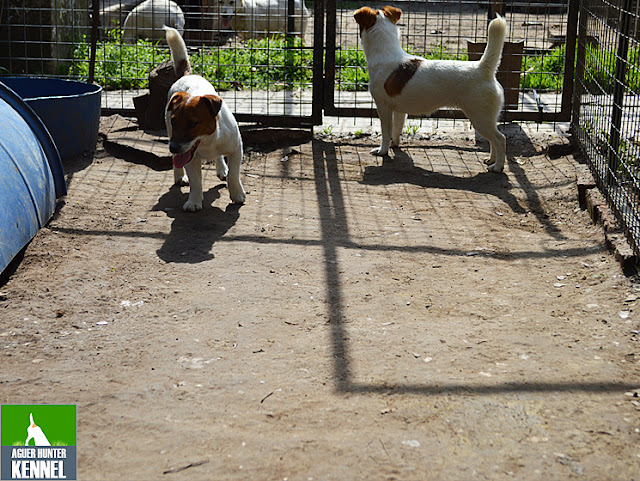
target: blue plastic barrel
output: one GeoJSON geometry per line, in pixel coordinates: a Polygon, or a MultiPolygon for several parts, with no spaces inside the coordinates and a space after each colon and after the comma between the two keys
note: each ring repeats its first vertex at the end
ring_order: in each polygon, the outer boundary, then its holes
{"type": "Polygon", "coordinates": [[[66,194],[66,189],[61,159],[51,137],[43,123],[31,108],[14,92],[0,82],[0,163],[0,242],[0,274],[9,263],[49,220],[55,211],[56,198],[66,194]]]}
{"type": "Polygon", "coordinates": [[[69,80],[46,78],[18,77],[1,77],[0,81],[16,92],[40,117],[51,134],[63,161],[93,150],[97,140],[101,107],[101,97],[102,87],[88,83],[69,80]]]}

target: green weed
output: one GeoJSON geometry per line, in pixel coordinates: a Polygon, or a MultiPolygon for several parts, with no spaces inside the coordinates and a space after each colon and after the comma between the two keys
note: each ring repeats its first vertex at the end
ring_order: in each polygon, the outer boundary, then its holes
{"type": "Polygon", "coordinates": [[[419,124],[415,124],[407,121],[404,126],[403,131],[404,135],[415,136],[419,130],[420,126],[419,124]]]}
{"type": "Polygon", "coordinates": [[[555,49],[533,56],[525,56],[523,59],[521,82],[522,89],[530,89],[552,91],[562,90],[565,50],[565,46],[563,45],[555,49]]]}
{"type": "MultiPolygon", "coordinates": [[[[521,80],[521,87],[525,89],[533,89],[545,91],[558,91],[563,89],[565,56],[566,50],[564,44],[550,51],[533,56],[524,56],[521,80]]],[[[585,72],[583,83],[587,91],[597,94],[607,93],[612,94],[615,84],[616,52],[608,49],[593,45],[589,45],[586,49],[585,60],[585,72]]],[[[640,94],[640,49],[631,49],[627,56],[626,83],[629,93],[640,94]]]]}
{"type": "MultiPolygon", "coordinates": [[[[202,75],[212,81],[218,90],[247,89],[261,89],[280,90],[286,88],[306,87],[312,77],[312,50],[305,49],[301,39],[286,40],[282,35],[258,40],[249,40],[244,48],[203,48],[190,58],[194,73],[202,75]]],[[[121,44],[120,33],[116,30],[112,30],[107,41],[98,45],[96,55],[95,80],[105,88],[122,89],[148,88],[148,77],[151,70],[157,65],[171,57],[166,47],[139,39],[135,45],[121,44]]],[[[88,43],[83,42],[78,44],[74,52],[74,60],[68,74],[74,78],[88,78],[90,49],[88,43]]]]}
{"type": "MultiPolygon", "coordinates": [[[[225,48],[217,47],[203,47],[190,57],[194,72],[211,80],[219,90],[247,89],[274,90],[311,87],[313,56],[312,50],[304,45],[300,38],[286,39],[283,35],[257,40],[250,40],[242,47],[225,48]]],[[[120,32],[116,29],[109,32],[107,40],[98,45],[96,57],[95,77],[97,82],[107,89],[132,89],[147,88],[149,71],[170,57],[166,46],[139,39],[135,45],[122,44],[120,32]]],[[[564,77],[565,45],[534,55],[528,55],[523,58],[521,81],[521,88],[543,91],[558,91],[562,89],[564,77]]],[[[585,74],[584,83],[588,91],[596,93],[609,93],[613,92],[616,55],[614,51],[595,46],[588,46],[585,58],[585,74]]],[[[336,53],[336,90],[367,91],[369,78],[364,52],[360,49],[338,49],[336,53]]],[[[86,39],[78,43],[74,51],[74,59],[68,72],[70,78],[88,78],[90,48],[86,39]]],[[[627,60],[626,84],[632,93],[640,94],[640,49],[630,49],[627,60]]],[[[421,55],[429,59],[468,59],[467,55],[448,52],[444,47],[435,47],[421,55]]],[[[406,50],[412,54],[413,47],[406,50]]]]}
{"type": "Polygon", "coordinates": [[[323,134],[327,135],[331,135],[335,126],[332,124],[322,125],[322,130],[323,134]]]}

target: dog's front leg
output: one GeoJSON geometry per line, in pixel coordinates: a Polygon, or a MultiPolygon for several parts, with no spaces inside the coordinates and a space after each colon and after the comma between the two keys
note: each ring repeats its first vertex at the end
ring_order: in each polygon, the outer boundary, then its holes
{"type": "Polygon", "coordinates": [[[391,141],[391,146],[400,146],[400,139],[404,126],[407,115],[396,111],[394,111],[392,115],[393,115],[393,119],[391,141]]]}
{"type": "Polygon", "coordinates": [[[189,185],[189,182],[187,176],[186,176],[183,168],[178,168],[174,167],[173,169],[174,177],[174,183],[179,186],[184,186],[189,185]]]}
{"type": "Polygon", "coordinates": [[[382,103],[377,103],[377,109],[381,124],[382,139],[380,147],[371,150],[372,155],[384,156],[388,154],[388,150],[390,145],[393,119],[393,112],[390,107],[382,103]]]}
{"type": "Polygon", "coordinates": [[[203,196],[202,183],[202,174],[201,161],[200,157],[196,155],[185,167],[186,173],[187,173],[190,186],[189,196],[187,201],[183,206],[183,210],[187,212],[195,212],[202,209],[203,196]]]}

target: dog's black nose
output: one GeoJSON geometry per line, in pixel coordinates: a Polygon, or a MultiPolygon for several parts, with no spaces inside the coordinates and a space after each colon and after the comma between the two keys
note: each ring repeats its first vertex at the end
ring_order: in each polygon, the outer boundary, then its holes
{"type": "Polygon", "coordinates": [[[170,141],[169,144],[169,148],[170,152],[174,154],[178,154],[183,153],[180,144],[176,142],[170,141]]]}

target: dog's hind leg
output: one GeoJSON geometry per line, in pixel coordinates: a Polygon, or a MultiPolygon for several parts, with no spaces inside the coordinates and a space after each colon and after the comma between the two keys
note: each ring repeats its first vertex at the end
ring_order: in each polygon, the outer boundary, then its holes
{"type": "Polygon", "coordinates": [[[393,112],[389,106],[377,104],[377,109],[381,124],[382,139],[380,147],[371,150],[371,154],[375,155],[384,156],[388,154],[388,150],[390,145],[393,120],[393,112]]]}
{"type": "Polygon", "coordinates": [[[506,141],[505,137],[497,128],[494,124],[493,128],[485,133],[479,130],[478,131],[481,135],[488,139],[490,143],[490,148],[491,152],[488,164],[488,170],[497,173],[501,173],[504,167],[506,155],[506,141]]]}
{"type": "Polygon", "coordinates": [[[240,174],[242,158],[242,146],[237,151],[227,157],[228,165],[227,185],[232,203],[243,204],[245,201],[245,192],[240,179],[240,174]]]}
{"type": "Polygon", "coordinates": [[[183,206],[183,210],[187,212],[195,212],[202,209],[203,196],[202,185],[202,170],[200,157],[196,155],[185,167],[190,184],[190,188],[188,200],[183,206]]]}
{"type": "Polygon", "coordinates": [[[503,171],[506,154],[506,141],[505,137],[497,128],[496,116],[492,116],[485,113],[476,114],[465,111],[473,126],[480,135],[488,140],[490,144],[490,158],[488,162],[488,171],[499,173],[503,171]]]}
{"type": "Polygon", "coordinates": [[[227,164],[226,164],[223,156],[217,156],[215,162],[217,175],[220,180],[225,181],[227,177],[229,170],[227,164]]]}
{"type": "Polygon", "coordinates": [[[394,111],[392,115],[393,115],[392,131],[391,136],[391,146],[400,146],[400,139],[407,115],[396,111],[394,111]]]}

